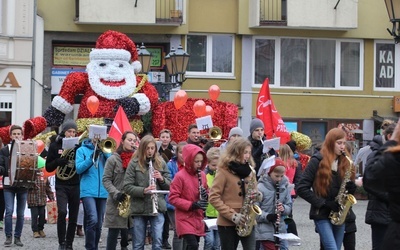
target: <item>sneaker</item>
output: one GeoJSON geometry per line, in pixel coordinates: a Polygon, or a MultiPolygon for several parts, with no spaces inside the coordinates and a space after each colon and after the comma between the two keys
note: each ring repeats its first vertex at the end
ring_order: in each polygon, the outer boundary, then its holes
{"type": "Polygon", "coordinates": [[[3,221],[0,221],[0,230],[3,230],[3,221]]]}
{"type": "Polygon", "coordinates": [[[6,241],[4,242],[4,246],[11,246],[12,242],[12,237],[10,236],[6,236],[6,241]]]}
{"type": "Polygon", "coordinates": [[[33,237],[36,238],[40,238],[41,236],[39,232],[33,232],[33,237]]]}
{"type": "Polygon", "coordinates": [[[21,247],[23,246],[23,242],[22,244],[20,237],[14,237],[14,244],[21,247]]]}
{"type": "Polygon", "coordinates": [[[39,233],[40,237],[45,238],[46,236],[46,235],[43,230],[40,230],[39,233]]]}

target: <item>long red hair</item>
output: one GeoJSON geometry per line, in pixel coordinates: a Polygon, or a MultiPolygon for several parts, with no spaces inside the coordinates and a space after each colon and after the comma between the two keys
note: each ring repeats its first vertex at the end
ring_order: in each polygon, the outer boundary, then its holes
{"type": "MultiPolygon", "coordinates": [[[[343,181],[346,169],[350,167],[350,163],[344,155],[337,156],[335,153],[335,147],[336,141],[342,139],[346,138],[346,134],[343,130],[338,128],[334,128],[329,131],[326,136],[321,148],[320,152],[322,156],[322,160],[320,161],[319,166],[314,183],[313,188],[317,195],[322,197],[326,197],[332,180],[332,163],[338,158],[338,173],[343,181]]],[[[346,154],[349,155],[349,154],[346,149],[346,154]]]]}

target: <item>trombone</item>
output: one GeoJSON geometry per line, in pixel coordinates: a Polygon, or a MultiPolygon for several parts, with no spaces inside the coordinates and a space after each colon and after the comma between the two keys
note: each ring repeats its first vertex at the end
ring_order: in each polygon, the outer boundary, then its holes
{"type": "Polygon", "coordinates": [[[98,147],[103,153],[107,153],[109,154],[113,153],[116,149],[117,147],[115,139],[114,139],[111,137],[107,137],[106,139],[102,140],[100,140],[100,135],[95,134],[94,139],[96,141],[95,146],[93,157],[92,162],[93,160],[93,165],[94,163],[96,168],[97,166],[97,159],[95,159],[95,153],[98,147]]]}

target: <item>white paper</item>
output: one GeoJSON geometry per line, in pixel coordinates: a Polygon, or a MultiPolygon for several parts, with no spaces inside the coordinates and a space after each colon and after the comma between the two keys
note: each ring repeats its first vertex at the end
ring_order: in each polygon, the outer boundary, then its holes
{"type": "Polygon", "coordinates": [[[74,148],[76,144],[79,144],[79,137],[73,137],[69,138],[63,138],[62,143],[62,148],[65,150],[69,149],[74,148]]]}
{"type": "Polygon", "coordinates": [[[215,230],[219,229],[217,227],[217,220],[216,218],[214,219],[204,219],[204,223],[205,222],[208,229],[211,230],[215,230]]]}
{"type": "Polygon", "coordinates": [[[214,126],[213,125],[212,119],[210,115],[206,116],[194,119],[196,120],[197,129],[198,128],[200,130],[210,129],[214,126]]]}
{"type": "Polygon", "coordinates": [[[279,150],[280,144],[280,137],[275,137],[277,138],[268,139],[270,140],[265,140],[263,143],[263,153],[267,153],[272,147],[275,150],[279,150]]]}
{"type": "Polygon", "coordinates": [[[295,244],[300,242],[301,240],[300,238],[292,233],[280,233],[278,234],[274,234],[274,237],[278,237],[280,239],[288,241],[289,245],[295,245],[295,244]]]}
{"type": "Polygon", "coordinates": [[[263,161],[257,174],[257,176],[260,176],[262,173],[270,171],[269,170],[269,168],[275,164],[275,155],[272,156],[268,158],[263,161]]]}
{"type": "Polygon", "coordinates": [[[107,126],[95,125],[90,125],[89,128],[89,138],[91,139],[95,139],[103,140],[107,138],[107,126]]]}

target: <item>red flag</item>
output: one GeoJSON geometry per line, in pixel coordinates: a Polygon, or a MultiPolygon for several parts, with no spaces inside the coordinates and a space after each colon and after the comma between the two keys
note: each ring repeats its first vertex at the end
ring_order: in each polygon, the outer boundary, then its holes
{"type": "Polygon", "coordinates": [[[122,107],[120,106],[117,112],[109,132],[109,136],[116,140],[116,145],[119,145],[122,135],[125,131],[132,131],[132,129],[128,119],[122,107]]]}
{"type": "Polygon", "coordinates": [[[276,109],[273,102],[270,94],[269,85],[269,80],[270,79],[266,78],[260,90],[257,100],[257,108],[256,113],[258,118],[263,121],[265,128],[265,133],[268,139],[275,137],[280,137],[280,143],[283,144],[290,140],[290,135],[286,128],[286,127],[280,115],[276,109]]]}

